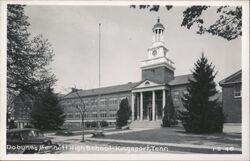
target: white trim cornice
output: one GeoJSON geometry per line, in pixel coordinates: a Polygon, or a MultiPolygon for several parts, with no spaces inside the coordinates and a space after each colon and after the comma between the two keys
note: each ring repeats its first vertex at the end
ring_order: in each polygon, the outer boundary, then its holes
{"type": "Polygon", "coordinates": [[[164,85],[161,86],[153,87],[149,87],[134,89],[133,88],[132,93],[144,92],[149,91],[164,90],[170,89],[164,85]]]}

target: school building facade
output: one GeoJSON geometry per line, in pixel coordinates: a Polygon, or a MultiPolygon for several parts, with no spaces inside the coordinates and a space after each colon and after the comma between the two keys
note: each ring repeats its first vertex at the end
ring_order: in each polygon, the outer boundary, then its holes
{"type": "Polygon", "coordinates": [[[69,127],[81,126],[81,117],[79,112],[76,107],[85,105],[85,111],[84,120],[85,122],[94,121],[99,121],[106,120],[110,125],[114,125],[116,120],[116,114],[119,108],[119,104],[124,97],[128,99],[132,114],[130,118],[132,122],[139,121],[158,121],[160,126],[163,116],[163,112],[166,102],[166,96],[171,93],[174,105],[178,109],[183,109],[181,98],[186,91],[186,87],[188,83],[188,79],[192,79],[192,74],[176,76],[174,73],[175,69],[173,61],[169,59],[168,50],[165,45],[164,38],[164,27],[160,22],[159,17],[156,24],[153,27],[153,39],[152,46],[148,48],[147,59],[141,62],[141,81],[113,86],[99,88],[86,90],[80,90],[74,89],[62,98],[60,102],[65,111],[66,117],[65,125],[69,127]]]}

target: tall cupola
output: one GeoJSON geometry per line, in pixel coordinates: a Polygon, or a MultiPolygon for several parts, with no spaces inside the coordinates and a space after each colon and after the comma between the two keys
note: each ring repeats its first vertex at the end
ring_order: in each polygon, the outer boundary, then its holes
{"type": "Polygon", "coordinates": [[[160,18],[158,17],[156,24],[154,25],[152,29],[153,33],[153,37],[152,46],[148,48],[148,55],[147,59],[141,62],[142,78],[143,79],[145,79],[154,80],[155,82],[166,83],[173,79],[174,77],[174,72],[175,68],[173,66],[174,63],[170,60],[168,54],[168,50],[165,45],[164,38],[164,32],[165,28],[163,24],[160,22],[160,18]]]}

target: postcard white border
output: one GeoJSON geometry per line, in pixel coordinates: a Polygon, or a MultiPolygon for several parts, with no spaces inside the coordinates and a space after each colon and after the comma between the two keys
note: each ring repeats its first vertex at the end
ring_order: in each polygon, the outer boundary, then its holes
{"type": "Polygon", "coordinates": [[[1,83],[0,81],[1,89],[1,95],[0,99],[1,105],[0,115],[1,115],[0,125],[1,129],[0,150],[0,160],[11,160],[248,160],[249,158],[249,2],[247,1],[79,1],[23,1],[19,1],[3,0],[0,2],[1,6],[1,20],[0,33],[1,39],[0,43],[1,49],[0,61],[1,73],[1,83]],[[137,5],[142,4],[149,4],[172,5],[178,6],[199,5],[209,5],[213,6],[226,5],[233,5],[231,6],[241,5],[243,9],[243,13],[242,44],[242,81],[243,79],[242,101],[242,154],[46,154],[42,155],[37,154],[27,155],[16,155],[10,154],[6,155],[5,149],[6,145],[6,135],[5,131],[6,127],[6,66],[7,40],[7,23],[6,19],[7,15],[7,4],[15,4],[38,5],[94,5],[103,5],[124,6],[133,4],[137,5]]]}

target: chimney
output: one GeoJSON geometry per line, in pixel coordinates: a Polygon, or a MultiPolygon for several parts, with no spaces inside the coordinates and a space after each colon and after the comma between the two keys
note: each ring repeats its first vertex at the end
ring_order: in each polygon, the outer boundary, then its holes
{"type": "Polygon", "coordinates": [[[72,93],[78,91],[80,89],[75,88],[71,88],[72,92],[72,93]]]}

